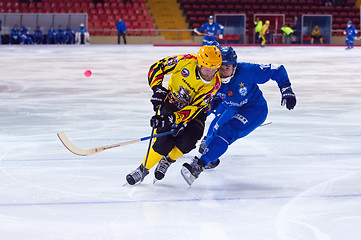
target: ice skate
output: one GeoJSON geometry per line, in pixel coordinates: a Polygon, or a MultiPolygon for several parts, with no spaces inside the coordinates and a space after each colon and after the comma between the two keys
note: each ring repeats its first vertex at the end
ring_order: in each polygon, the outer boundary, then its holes
{"type": "Polygon", "coordinates": [[[167,156],[164,156],[159,162],[155,170],[155,178],[154,183],[157,180],[161,180],[163,179],[165,175],[167,170],[171,164],[175,162],[175,161],[171,159],[167,156]]]}
{"type": "Polygon", "coordinates": [[[217,167],[220,163],[220,159],[218,159],[214,162],[207,163],[209,164],[203,168],[205,169],[213,169],[217,167]]]}
{"type": "Polygon", "coordinates": [[[196,157],[195,157],[190,164],[188,163],[184,163],[182,168],[181,170],[181,174],[190,187],[196,178],[197,179],[201,172],[203,171],[204,167],[202,163],[202,160],[196,157]]]}
{"type": "Polygon", "coordinates": [[[145,176],[149,174],[149,170],[147,169],[141,164],[139,167],[126,176],[126,181],[127,179],[128,184],[133,185],[136,183],[141,182],[142,182],[145,177],[145,176]]]}

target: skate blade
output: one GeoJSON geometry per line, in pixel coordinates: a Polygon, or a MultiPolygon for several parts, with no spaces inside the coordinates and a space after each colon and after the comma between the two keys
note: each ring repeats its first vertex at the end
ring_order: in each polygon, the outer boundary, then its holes
{"type": "Polygon", "coordinates": [[[187,182],[188,185],[191,186],[195,179],[196,179],[187,168],[183,167],[182,166],[181,173],[181,174],[186,182],[187,182]]]}

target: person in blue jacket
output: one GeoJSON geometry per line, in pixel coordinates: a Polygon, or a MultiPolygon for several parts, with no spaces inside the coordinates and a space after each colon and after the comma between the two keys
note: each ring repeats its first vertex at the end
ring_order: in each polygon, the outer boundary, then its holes
{"type": "Polygon", "coordinates": [[[64,44],[64,41],[63,36],[64,34],[64,30],[63,30],[61,25],[59,25],[57,30],[56,31],[56,36],[58,44],[64,44]]]}
{"type": "Polygon", "coordinates": [[[21,40],[21,44],[33,44],[33,40],[31,35],[30,34],[28,30],[25,26],[21,26],[20,30],[21,40]]]}
{"type": "Polygon", "coordinates": [[[73,30],[69,27],[71,26],[66,26],[68,27],[64,30],[63,34],[63,38],[64,44],[74,44],[74,39],[75,35],[73,30]]]}
{"type": "Polygon", "coordinates": [[[346,42],[345,40],[347,46],[346,50],[352,49],[354,44],[355,37],[357,37],[357,31],[355,27],[353,26],[352,25],[352,21],[348,21],[347,23],[347,27],[345,31],[344,30],[344,35],[347,35],[346,40],[346,42]]]}
{"type": "Polygon", "coordinates": [[[78,44],[89,44],[90,42],[90,35],[88,31],[86,29],[84,24],[82,23],[81,22],[80,27],[75,34],[75,42],[78,44]]]}
{"type": "Polygon", "coordinates": [[[20,31],[17,25],[14,25],[14,26],[11,30],[9,42],[9,44],[20,44],[21,40],[21,36],[20,31]]]}
{"type": "Polygon", "coordinates": [[[35,45],[36,44],[43,44],[44,38],[44,36],[40,28],[40,26],[36,26],[36,30],[35,28],[33,35],[35,45]]]}
{"type": "Polygon", "coordinates": [[[208,21],[207,23],[203,24],[203,26],[197,29],[198,28],[194,28],[193,31],[199,35],[205,35],[202,46],[203,45],[212,45],[213,42],[216,41],[218,35],[218,31],[220,31],[219,35],[219,39],[221,39],[223,38],[224,26],[216,22],[214,22],[214,20],[213,16],[209,16],[208,21]],[[205,33],[201,33],[204,32],[205,30],[205,33]]]}
{"type": "Polygon", "coordinates": [[[58,44],[57,37],[57,32],[52,25],[48,31],[47,38],[47,44],[58,44]]]}
{"type": "Polygon", "coordinates": [[[118,44],[120,44],[120,36],[122,36],[124,43],[125,44],[127,44],[126,39],[126,38],[125,34],[127,29],[126,26],[125,22],[120,18],[119,19],[117,23],[116,22],[116,27],[118,31],[118,44]]]}
{"type": "Polygon", "coordinates": [[[281,105],[286,105],[286,108],[290,110],[294,108],[296,104],[296,97],[291,88],[291,84],[286,70],[283,64],[279,66],[271,64],[254,64],[242,62],[237,63],[237,55],[232,47],[220,47],[222,55],[222,65],[219,72],[221,77],[222,82],[221,86],[212,102],[211,112],[216,116],[211,123],[205,139],[201,144],[199,151],[202,155],[199,157],[194,157],[190,163],[184,163],[181,172],[183,177],[190,186],[204,169],[216,167],[220,162],[219,157],[223,155],[227,150],[229,146],[237,140],[246,136],[252,132],[264,122],[268,113],[267,103],[258,85],[266,83],[271,79],[277,82],[279,88],[282,96],[281,105]]]}

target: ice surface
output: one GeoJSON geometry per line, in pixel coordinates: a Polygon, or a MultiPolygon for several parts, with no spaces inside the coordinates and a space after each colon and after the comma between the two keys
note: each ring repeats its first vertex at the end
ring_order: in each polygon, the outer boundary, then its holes
{"type": "Polygon", "coordinates": [[[201,174],[192,187],[188,187],[180,174],[181,165],[195,155],[195,150],[172,165],[164,179],[153,185],[153,169],[141,185],[123,186],[126,175],[140,164],[147,149],[148,141],[109,150],[87,157],[76,156],[65,149],[55,135],[63,130],[77,147],[86,148],[110,144],[150,135],[149,119],[153,113],[150,101],[151,92],[147,83],[147,73],[150,65],[160,58],[175,54],[196,53],[200,47],[155,47],[148,45],[91,45],[87,46],[0,46],[0,53],[0,238],[7,240],[35,239],[39,240],[58,239],[132,239],[178,239],[313,240],[359,240],[361,235],[361,96],[361,48],[346,51],[341,47],[235,47],[240,61],[259,63],[283,64],[288,71],[297,99],[297,107],[292,112],[280,106],[280,94],[276,83],[271,81],[261,86],[269,105],[269,120],[273,124],[258,129],[245,138],[234,143],[223,157],[218,168],[201,174]],[[92,69],[93,75],[87,79],[83,74],[86,69],[92,69]]]}

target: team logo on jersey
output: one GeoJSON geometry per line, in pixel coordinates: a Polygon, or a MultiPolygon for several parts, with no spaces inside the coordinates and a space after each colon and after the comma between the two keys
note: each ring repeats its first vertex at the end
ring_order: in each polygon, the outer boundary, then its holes
{"type": "Polygon", "coordinates": [[[184,77],[188,77],[190,72],[189,71],[188,69],[184,68],[183,70],[182,68],[181,75],[184,77]]]}
{"type": "Polygon", "coordinates": [[[233,97],[234,95],[233,91],[232,90],[228,90],[230,91],[227,91],[227,96],[229,97],[233,97]]]}
{"type": "Polygon", "coordinates": [[[167,61],[167,65],[170,66],[176,65],[178,62],[177,57],[171,57],[173,58],[169,58],[167,61]]]}
{"type": "Polygon", "coordinates": [[[239,94],[240,92],[241,96],[245,96],[247,93],[247,87],[244,86],[244,83],[238,84],[240,85],[239,94]]]}

